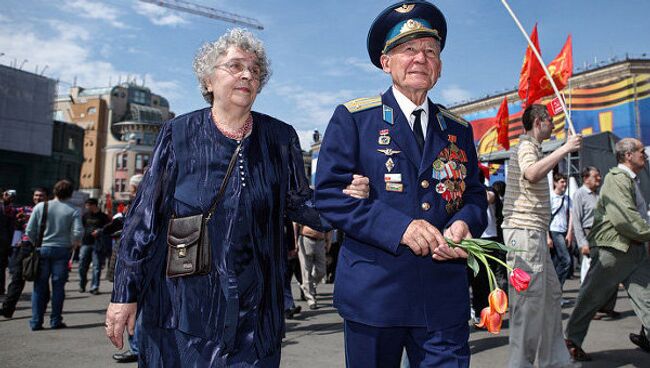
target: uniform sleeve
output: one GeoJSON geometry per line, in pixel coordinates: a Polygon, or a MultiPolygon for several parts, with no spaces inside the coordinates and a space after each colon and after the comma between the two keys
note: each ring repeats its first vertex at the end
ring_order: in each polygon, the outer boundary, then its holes
{"type": "Polygon", "coordinates": [[[473,237],[480,237],[487,225],[487,198],[485,186],[480,182],[478,173],[479,169],[475,146],[473,145],[473,136],[471,126],[466,131],[465,142],[472,142],[469,147],[465,149],[468,161],[467,166],[467,175],[465,179],[466,189],[463,193],[463,205],[461,209],[453,215],[448,222],[446,227],[450,226],[454,222],[459,220],[465,222],[468,226],[473,237]]]}
{"type": "Polygon", "coordinates": [[[316,206],[323,216],[337,228],[341,229],[352,238],[382,249],[396,255],[403,234],[413,218],[377,199],[371,194],[369,199],[355,199],[341,192],[352,180],[354,173],[361,174],[358,164],[360,147],[359,136],[352,114],[341,104],[336,110],[328,126],[324,136],[319,154],[316,176],[316,206]]]}
{"type": "Polygon", "coordinates": [[[606,178],[601,193],[601,199],[605,208],[606,215],[613,225],[618,233],[625,237],[637,242],[643,242],[650,241],[650,226],[641,216],[637,210],[634,192],[634,185],[626,174],[621,174],[615,175],[609,174],[606,178]]]}
{"type": "Polygon", "coordinates": [[[176,172],[176,162],[173,149],[171,123],[167,122],[163,127],[154,147],[150,168],[146,172],[140,185],[134,202],[127,215],[122,235],[115,272],[113,292],[111,302],[122,303],[136,302],[140,292],[148,280],[162,264],[166,250],[164,246],[155,246],[166,243],[157,241],[159,237],[165,237],[166,224],[171,214],[171,205],[173,197],[176,172]]]}
{"type": "Polygon", "coordinates": [[[290,127],[289,162],[289,179],[286,203],[286,215],[291,221],[308,226],[323,232],[331,230],[331,225],[325,220],[321,218],[313,203],[313,192],[309,185],[304,168],[304,161],[300,144],[299,139],[294,129],[290,127]]]}

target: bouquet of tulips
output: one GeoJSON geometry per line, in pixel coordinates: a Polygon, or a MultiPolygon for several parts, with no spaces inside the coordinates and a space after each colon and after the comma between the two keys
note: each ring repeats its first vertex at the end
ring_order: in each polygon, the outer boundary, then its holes
{"type": "Polygon", "coordinates": [[[467,261],[468,265],[473,271],[476,277],[480,269],[479,262],[483,263],[485,270],[487,274],[491,292],[488,297],[489,306],[482,310],[480,316],[480,323],[475,326],[481,328],[486,328],[488,332],[495,334],[499,334],[502,324],[503,316],[507,310],[508,304],[507,293],[498,287],[495,275],[488,263],[488,258],[504,266],[511,274],[509,281],[518,293],[527,289],[530,281],[530,276],[524,271],[519,268],[512,268],[500,259],[491,254],[494,251],[518,251],[518,250],[495,241],[482,239],[466,239],[457,244],[448,239],[447,242],[450,247],[458,247],[466,251],[468,255],[467,261]]]}

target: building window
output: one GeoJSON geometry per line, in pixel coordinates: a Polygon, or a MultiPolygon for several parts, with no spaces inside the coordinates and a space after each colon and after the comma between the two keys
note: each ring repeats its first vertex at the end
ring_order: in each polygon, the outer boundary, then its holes
{"type": "Polygon", "coordinates": [[[126,170],[127,168],[128,154],[126,153],[117,153],[116,156],[115,160],[116,164],[115,169],[118,170],[126,170]]]}
{"type": "Polygon", "coordinates": [[[126,190],[126,179],[115,179],[114,184],[114,191],[117,192],[125,192],[126,190]]]}
{"type": "Polygon", "coordinates": [[[95,114],[96,112],[96,107],[90,107],[89,109],[88,107],[87,114],[90,115],[95,114]]]}
{"type": "Polygon", "coordinates": [[[135,171],[137,174],[141,174],[145,171],[144,170],[149,164],[150,155],[148,154],[138,154],[136,155],[135,164],[135,171]]]}
{"type": "Polygon", "coordinates": [[[147,105],[147,94],[145,91],[133,89],[133,90],[129,91],[132,93],[131,97],[132,101],[138,104],[147,105]]]}

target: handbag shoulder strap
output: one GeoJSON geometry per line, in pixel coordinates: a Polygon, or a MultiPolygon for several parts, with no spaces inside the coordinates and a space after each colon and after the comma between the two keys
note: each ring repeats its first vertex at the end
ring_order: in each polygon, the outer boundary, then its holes
{"type": "Polygon", "coordinates": [[[43,239],[47,224],[48,203],[47,199],[44,203],[43,209],[43,213],[41,217],[41,221],[39,230],[39,234],[35,244],[36,249],[37,248],[41,247],[43,240],[43,239]]]}
{"type": "Polygon", "coordinates": [[[223,195],[229,178],[235,165],[239,151],[240,153],[242,143],[240,142],[237,146],[232,156],[226,173],[222,182],[218,193],[212,204],[208,213],[205,219],[209,220],[212,216],[217,207],[218,203],[223,195]]]}

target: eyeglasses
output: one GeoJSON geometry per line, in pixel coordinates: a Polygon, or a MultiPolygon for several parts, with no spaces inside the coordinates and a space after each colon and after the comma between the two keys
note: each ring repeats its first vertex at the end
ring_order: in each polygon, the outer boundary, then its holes
{"type": "Polygon", "coordinates": [[[261,68],[257,65],[248,65],[237,59],[233,59],[228,61],[221,64],[216,65],[216,68],[221,68],[234,76],[238,76],[246,70],[253,76],[253,78],[259,81],[261,78],[262,73],[261,68]]]}

